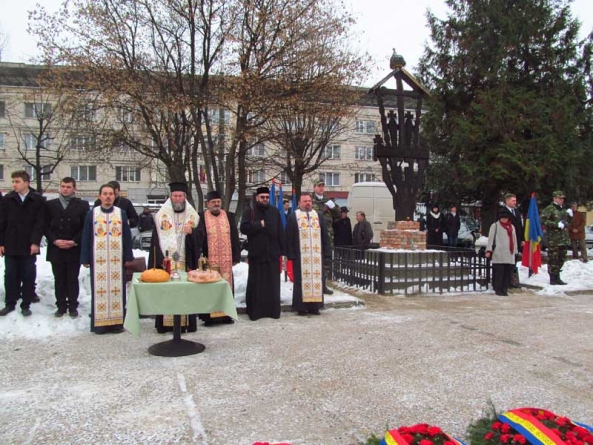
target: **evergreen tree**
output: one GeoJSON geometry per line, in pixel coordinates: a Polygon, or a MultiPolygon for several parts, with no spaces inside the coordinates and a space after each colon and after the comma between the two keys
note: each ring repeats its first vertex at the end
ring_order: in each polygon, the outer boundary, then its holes
{"type": "Polygon", "coordinates": [[[440,19],[427,12],[433,45],[427,45],[420,66],[420,77],[433,93],[423,124],[423,131],[431,151],[431,164],[428,174],[428,186],[437,192],[442,203],[482,199],[485,213],[492,215],[501,194],[508,191],[516,193],[521,200],[534,190],[545,199],[556,189],[563,189],[571,196],[583,200],[593,189],[590,175],[583,176],[582,166],[592,158],[589,131],[590,114],[587,103],[586,64],[583,59],[590,56],[584,43],[578,41],[579,22],[571,16],[569,0],[446,0],[450,11],[445,19],[440,19]]]}

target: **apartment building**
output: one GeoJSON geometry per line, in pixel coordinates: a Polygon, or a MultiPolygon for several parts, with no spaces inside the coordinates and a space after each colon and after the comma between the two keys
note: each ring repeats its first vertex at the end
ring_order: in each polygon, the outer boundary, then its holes
{"type": "MultiPolygon", "coordinates": [[[[4,192],[11,189],[10,173],[15,170],[25,169],[31,173],[34,186],[34,171],[24,158],[34,159],[37,147],[41,146],[43,155],[47,155],[42,176],[44,192],[49,195],[58,192],[60,177],[71,176],[77,180],[79,196],[89,199],[96,197],[100,185],[114,179],[120,182],[123,194],[136,203],[159,203],[166,198],[167,188],[166,170],[157,161],[145,157],[123,144],[110,148],[109,154],[102,157],[89,148],[96,143],[93,137],[69,122],[48,122],[44,117],[51,116],[52,107],[56,107],[57,98],[43,97],[36,79],[43,67],[39,66],[4,62],[0,64],[0,190],[4,192]],[[45,131],[40,131],[40,125],[47,125],[45,131]]],[[[345,204],[351,185],[357,182],[381,181],[381,169],[379,163],[373,161],[373,138],[380,130],[379,114],[374,96],[364,94],[355,118],[346,123],[338,138],[326,147],[325,154],[327,158],[320,168],[303,181],[303,190],[311,190],[313,182],[319,177],[326,181],[326,193],[341,205],[345,204]]],[[[258,160],[266,158],[274,152],[273,147],[259,144],[250,149],[248,157],[248,185],[255,187],[263,183],[268,183],[275,177],[283,183],[285,195],[291,194],[291,184],[288,178],[258,160]]],[[[93,120],[92,111],[78,108],[71,112],[93,120]]],[[[218,125],[230,123],[230,113],[226,110],[218,113],[221,120],[218,125]]],[[[118,125],[131,117],[123,113],[113,117],[113,125],[118,125]]],[[[204,167],[200,165],[200,175],[203,183],[207,173],[204,167]]]]}

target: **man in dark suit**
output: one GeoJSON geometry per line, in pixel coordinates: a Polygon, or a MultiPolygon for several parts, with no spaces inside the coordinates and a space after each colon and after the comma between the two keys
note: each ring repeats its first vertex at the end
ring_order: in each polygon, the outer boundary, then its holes
{"type": "Polygon", "coordinates": [[[70,317],[74,318],[78,316],[78,306],[79,284],[78,278],[80,267],[81,238],[86,216],[89,210],[89,203],[76,197],[76,181],[70,177],[64,177],[60,184],[60,197],[47,201],[45,208],[45,234],[48,242],[47,253],[47,260],[51,263],[55,281],[55,293],[57,310],[54,315],[61,318],[68,310],[70,317]]]}
{"type": "Polygon", "coordinates": [[[26,171],[16,171],[11,174],[13,190],[0,200],[0,256],[5,256],[5,307],[0,312],[0,316],[5,316],[15,310],[18,300],[22,298],[21,307],[22,316],[31,316],[30,307],[34,293],[36,257],[39,253],[44,224],[44,209],[45,198],[29,189],[30,177],[26,171]]]}
{"type": "MultiPolygon", "coordinates": [[[[517,208],[517,199],[515,194],[508,193],[504,196],[505,202],[505,206],[510,212],[512,216],[511,218],[511,222],[515,228],[518,246],[518,252],[521,253],[524,245],[524,227],[521,213],[517,208]]],[[[521,287],[518,274],[518,270],[515,263],[515,265],[511,274],[511,281],[510,288],[519,288],[521,287]]],[[[517,255],[515,259],[516,264],[519,260],[519,256],[517,255]]]]}

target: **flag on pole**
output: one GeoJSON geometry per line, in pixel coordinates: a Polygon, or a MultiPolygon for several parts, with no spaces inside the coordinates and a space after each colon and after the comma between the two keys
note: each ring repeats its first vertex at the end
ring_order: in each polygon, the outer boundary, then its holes
{"type": "Polygon", "coordinates": [[[543,236],[543,234],[535,193],[532,193],[526,220],[525,225],[525,230],[524,234],[525,244],[523,250],[522,265],[529,268],[529,274],[537,274],[538,270],[542,263],[541,256],[541,243],[543,236]]]}
{"type": "Polygon", "coordinates": [[[275,207],[276,207],[276,196],[275,183],[275,179],[273,179],[272,182],[272,186],[270,192],[270,206],[275,207]]]}
{"type": "Polygon", "coordinates": [[[294,212],[296,211],[297,207],[297,203],[296,192],[294,188],[292,190],[292,206],[291,211],[294,212]]]}
{"type": "Polygon", "coordinates": [[[284,212],[284,200],[283,195],[282,184],[283,183],[279,182],[279,193],[277,205],[280,215],[283,228],[286,228],[287,221],[286,220],[286,216],[284,212]]]}

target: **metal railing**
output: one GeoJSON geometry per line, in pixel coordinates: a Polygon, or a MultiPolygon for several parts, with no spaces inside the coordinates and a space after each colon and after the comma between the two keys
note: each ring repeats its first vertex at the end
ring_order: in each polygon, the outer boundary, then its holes
{"type": "Polygon", "coordinates": [[[345,284],[383,295],[479,291],[487,290],[490,279],[490,260],[473,249],[439,247],[427,246],[431,250],[402,251],[361,250],[341,247],[335,247],[332,265],[332,278],[345,284]]]}

